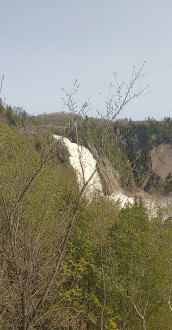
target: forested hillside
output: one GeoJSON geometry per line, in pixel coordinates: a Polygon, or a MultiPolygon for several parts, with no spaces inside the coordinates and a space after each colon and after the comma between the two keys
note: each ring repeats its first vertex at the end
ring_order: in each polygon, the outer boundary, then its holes
{"type": "Polygon", "coordinates": [[[172,170],[171,161],[172,139],[172,120],[169,116],[162,121],[158,121],[148,118],[148,120],[143,122],[121,121],[117,121],[114,125],[115,132],[116,132],[123,147],[129,158],[135,183],[146,191],[153,193],[167,194],[172,191],[172,170]]]}
{"type": "MultiPolygon", "coordinates": [[[[129,121],[112,122],[106,136],[106,144],[102,140],[107,123],[105,119],[97,119],[62,113],[32,117],[20,108],[13,108],[0,104],[0,223],[1,227],[0,242],[1,250],[0,323],[2,330],[15,329],[109,329],[126,329],[130,330],[149,329],[160,330],[171,329],[172,321],[172,235],[171,206],[158,210],[157,214],[151,217],[143,202],[136,198],[134,205],[127,205],[123,210],[103,196],[96,194],[92,200],[86,199],[83,193],[87,184],[80,190],[77,183],[76,175],[69,161],[68,152],[64,145],[53,139],[52,134],[64,135],[72,141],[87,146],[97,159],[98,169],[103,182],[105,196],[110,192],[110,186],[101,169],[110,162],[119,185],[130,191],[137,186],[152,192],[157,185],[151,179],[153,174],[150,150],[162,144],[172,144],[171,130],[172,126],[171,119],[167,119],[161,122],[151,121],[140,123],[129,121]]],[[[171,191],[170,177],[158,185],[162,193],[171,191]]]]}

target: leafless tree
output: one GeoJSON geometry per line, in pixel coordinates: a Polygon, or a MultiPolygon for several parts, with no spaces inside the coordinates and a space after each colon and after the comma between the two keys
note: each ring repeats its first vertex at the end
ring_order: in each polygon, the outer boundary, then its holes
{"type": "MultiPolygon", "coordinates": [[[[54,146],[48,148],[45,143],[41,148],[40,158],[32,169],[29,176],[25,180],[25,170],[28,157],[28,150],[26,150],[18,180],[15,184],[11,185],[9,180],[14,180],[9,176],[8,186],[15,191],[11,200],[6,197],[6,193],[3,184],[0,182],[0,192],[3,205],[4,222],[9,236],[10,246],[6,252],[2,242],[3,253],[2,262],[4,267],[5,263],[11,269],[12,283],[15,283],[13,288],[15,292],[11,292],[11,305],[3,308],[1,314],[2,318],[5,314],[7,309],[13,311],[15,302],[18,310],[16,325],[14,325],[13,329],[19,328],[24,330],[39,326],[41,323],[41,309],[43,320],[46,313],[46,302],[49,294],[50,294],[55,281],[60,281],[62,263],[66,254],[67,245],[70,238],[79,208],[87,187],[95,174],[96,168],[87,180],[84,179],[84,170],[81,160],[81,167],[83,170],[83,184],[79,192],[75,206],[71,208],[66,217],[65,234],[63,229],[60,247],[55,248],[53,252],[53,257],[52,268],[50,267],[48,257],[51,261],[51,256],[46,256],[46,260],[42,260],[43,267],[49,267],[47,276],[41,275],[44,280],[42,284],[34,286],[34,281],[39,281],[38,278],[41,273],[37,272],[36,264],[37,258],[36,254],[38,242],[41,240],[41,233],[38,232],[34,241],[28,236],[26,232],[22,232],[22,239],[19,235],[22,225],[22,212],[24,212],[24,207],[22,203],[28,194],[34,182],[51,158],[54,146]],[[20,293],[19,296],[13,294],[17,291],[20,293]],[[14,300],[17,296],[17,301],[14,300]]],[[[142,66],[138,71],[134,68],[128,84],[123,83],[119,84],[115,75],[116,86],[111,85],[109,96],[105,99],[106,105],[106,124],[102,138],[102,155],[106,145],[106,136],[111,124],[127,104],[134,99],[144,94],[148,88],[138,88],[135,92],[135,86],[144,75],[142,66]]],[[[78,115],[86,116],[86,111],[89,106],[89,102],[84,102],[79,109],[75,99],[79,86],[76,80],[71,92],[65,94],[65,104],[70,112],[73,114],[76,138],[79,151],[78,120],[78,115]]],[[[105,328],[103,322],[106,300],[106,287],[103,263],[103,246],[101,239],[100,244],[100,254],[103,290],[103,302],[101,314],[101,329],[105,328]]],[[[11,284],[8,282],[7,286],[9,290],[11,284]]],[[[42,274],[45,272],[42,267],[42,274]]],[[[141,315],[145,317],[145,312],[141,315]]]]}

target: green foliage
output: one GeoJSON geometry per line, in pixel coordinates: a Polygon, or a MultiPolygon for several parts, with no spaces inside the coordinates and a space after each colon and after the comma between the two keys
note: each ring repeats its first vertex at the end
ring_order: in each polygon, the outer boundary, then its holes
{"type": "Polygon", "coordinates": [[[2,117],[4,113],[4,109],[1,98],[0,99],[0,117],[2,117]]]}
{"type": "Polygon", "coordinates": [[[162,182],[160,177],[158,181],[158,174],[152,172],[152,163],[150,154],[150,150],[159,145],[163,143],[172,143],[172,122],[170,118],[168,118],[163,121],[157,121],[153,119],[148,119],[148,121],[141,122],[127,121],[118,121],[114,123],[114,129],[118,136],[121,144],[120,147],[124,149],[127,155],[131,165],[133,177],[136,185],[139,186],[145,187],[145,190],[151,193],[157,192],[160,194],[167,190],[169,193],[171,185],[169,184],[167,189],[167,182],[162,182]]]}
{"type": "Polygon", "coordinates": [[[78,129],[79,140],[81,141],[81,144],[83,144],[90,149],[92,145],[95,147],[97,152],[100,157],[104,155],[109,159],[112,165],[120,174],[122,187],[128,190],[131,190],[133,186],[132,173],[130,164],[124,148],[121,146],[118,138],[111,126],[110,127],[106,134],[105,141],[105,146],[103,146],[103,138],[108,124],[107,120],[90,118],[86,118],[82,124],[78,129]]]}
{"type": "Polygon", "coordinates": [[[16,122],[15,124],[15,120],[11,106],[8,106],[6,109],[6,115],[5,115],[7,120],[10,125],[14,125],[15,127],[16,122]]]}
{"type": "Polygon", "coordinates": [[[161,187],[163,193],[163,183],[161,178],[157,173],[153,172],[152,173],[149,178],[145,187],[145,191],[147,191],[151,193],[156,193],[157,188],[159,188],[158,191],[159,192],[161,187]]]}
{"type": "Polygon", "coordinates": [[[27,114],[25,110],[21,107],[13,107],[13,108],[9,105],[3,105],[1,98],[0,101],[0,116],[1,120],[6,121],[9,125],[19,128],[17,129],[22,129],[26,127],[26,126],[29,122],[33,122],[33,118],[27,114]]]}
{"type": "MultiPolygon", "coordinates": [[[[107,157],[110,161],[115,170],[117,170],[120,176],[120,183],[123,188],[130,191],[133,189],[134,185],[144,188],[148,180],[149,180],[148,186],[152,182],[152,178],[148,179],[152,175],[152,163],[150,153],[152,148],[163,143],[172,143],[172,121],[170,117],[164,118],[164,121],[158,121],[150,118],[146,121],[134,121],[126,119],[121,120],[117,120],[111,124],[106,135],[106,144],[105,149],[102,145],[104,135],[108,124],[107,120],[103,119],[84,117],[70,113],[56,113],[58,114],[42,115],[36,116],[36,121],[45,127],[49,128],[50,126],[54,127],[54,133],[65,136],[74,142],[78,142],[90,149],[90,151],[94,154],[96,148],[95,158],[103,155],[107,157]],[[77,126],[77,133],[76,130],[76,124],[77,126]]],[[[161,185],[157,184],[156,189],[160,195],[164,191],[169,190],[170,185],[161,189],[161,185]]],[[[149,192],[154,193],[154,186],[150,187],[149,192]]],[[[144,190],[148,191],[147,186],[144,190]]]]}
{"type": "MultiPolygon", "coordinates": [[[[77,213],[72,233],[66,248],[66,252],[57,275],[45,300],[40,309],[33,327],[45,330],[57,328],[62,329],[100,329],[102,311],[104,305],[103,319],[104,329],[143,329],[143,323],[131,300],[143,314],[146,307],[145,318],[147,329],[158,330],[171,329],[172,316],[168,303],[171,285],[172,235],[171,210],[170,206],[165,210],[160,209],[157,217],[148,218],[148,212],[142,201],[135,201],[134,207],[128,206],[121,211],[112,203],[101,197],[95,197],[92,201],[88,201],[83,198],[77,213]]],[[[78,190],[75,174],[69,163],[66,150],[59,144],[51,138],[51,134],[37,130],[37,125],[25,135],[4,121],[0,121],[0,182],[1,186],[0,203],[0,224],[1,228],[0,243],[2,254],[2,285],[0,291],[1,297],[0,308],[2,312],[1,325],[4,330],[13,327],[20,330],[23,321],[21,315],[24,299],[20,288],[24,288],[28,313],[32,311],[51,276],[69,224],[69,220],[78,200],[78,190]],[[6,207],[12,214],[12,221],[18,221],[15,228],[16,241],[14,246],[17,251],[17,261],[11,243],[11,238],[6,207]],[[20,198],[21,194],[47,154],[49,155],[41,169],[31,182],[26,193],[20,198]],[[16,262],[21,272],[17,273],[16,262]]],[[[91,140],[100,152],[103,122],[99,122],[98,130],[96,132],[94,120],[85,120],[83,130],[79,129],[79,138],[88,143],[86,133],[88,123],[91,140]]],[[[120,143],[113,131],[107,137],[107,156],[118,166],[127,160],[122,151],[118,154],[120,161],[119,165],[114,157],[120,143]]],[[[167,185],[171,183],[171,175],[166,179],[167,185]]],[[[141,136],[145,136],[144,128],[141,136]]]]}
{"type": "MultiPolygon", "coordinates": [[[[158,324],[170,324],[171,320],[170,312],[166,309],[168,321],[163,318],[160,310],[165,307],[167,302],[164,293],[165,288],[170,279],[169,270],[165,258],[165,254],[169,256],[170,251],[163,253],[163,257],[160,251],[165,244],[164,237],[159,242],[159,234],[155,229],[155,223],[157,227],[157,220],[150,222],[146,213],[146,210],[143,204],[137,202],[134,207],[122,210],[118,220],[114,224],[110,232],[109,251],[111,255],[111,264],[109,274],[110,277],[109,282],[111,295],[109,300],[114,303],[113,310],[116,310],[116,315],[121,314],[121,326],[130,329],[142,329],[142,320],[137,313],[132,304],[130,298],[134,300],[135,305],[143,312],[146,305],[146,323],[148,329],[158,329],[158,324]]],[[[164,235],[163,228],[161,232],[164,235]]],[[[166,231],[169,233],[169,229],[166,231]]]]}
{"type": "Polygon", "coordinates": [[[172,191],[172,176],[170,172],[165,179],[165,182],[163,186],[164,190],[164,194],[165,193],[167,194],[172,191]]]}

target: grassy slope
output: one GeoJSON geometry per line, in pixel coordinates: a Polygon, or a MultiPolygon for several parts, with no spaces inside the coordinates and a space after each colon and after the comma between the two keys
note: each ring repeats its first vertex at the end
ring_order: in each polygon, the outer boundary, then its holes
{"type": "MultiPolygon", "coordinates": [[[[69,199],[74,199],[77,192],[76,178],[73,170],[68,161],[64,162],[62,166],[57,157],[58,151],[58,146],[55,145],[53,154],[52,156],[32,183],[29,188],[26,195],[24,195],[25,205],[25,215],[28,219],[32,213],[32,219],[39,213],[43,221],[54,218],[54,210],[58,210],[64,205],[68,203],[69,199]]],[[[11,128],[5,123],[1,122],[0,127],[0,179],[3,189],[5,197],[10,207],[15,203],[16,196],[20,194],[20,189],[23,190],[29,181],[34,171],[39,167],[41,156],[40,150],[36,151],[33,143],[30,138],[24,136],[20,136],[16,131],[11,128]]]]}

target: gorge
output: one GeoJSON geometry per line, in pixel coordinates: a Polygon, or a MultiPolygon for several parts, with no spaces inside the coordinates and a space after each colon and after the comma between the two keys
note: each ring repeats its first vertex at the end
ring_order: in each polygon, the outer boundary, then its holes
{"type": "MultiPolygon", "coordinates": [[[[69,152],[69,159],[72,166],[75,171],[80,189],[88,182],[88,184],[85,192],[85,196],[89,199],[93,197],[95,193],[96,194],[104,195],[103,188],[101,180],[101,176],[97,170],[97,161],[92,154],[89,149],[83,146],[76,143],[71,142],[68,138],[54,134],[53,136],[56,140],[65,145],[69,152]]],[[[142,190],[137,188],[137,191],[126,194],[120,185],[121,184],[116,184],[111,194],[106,196],[110,200],[118,203],[119,207],[123,208],[128,204],[133,205],[135,200],[141,198],[150,212],[154,214],[159,206],[164,207],[172,201],[172,196],[170,195],[165,197],[159,196],[153,196],[147,193],[142,190]]]]}

